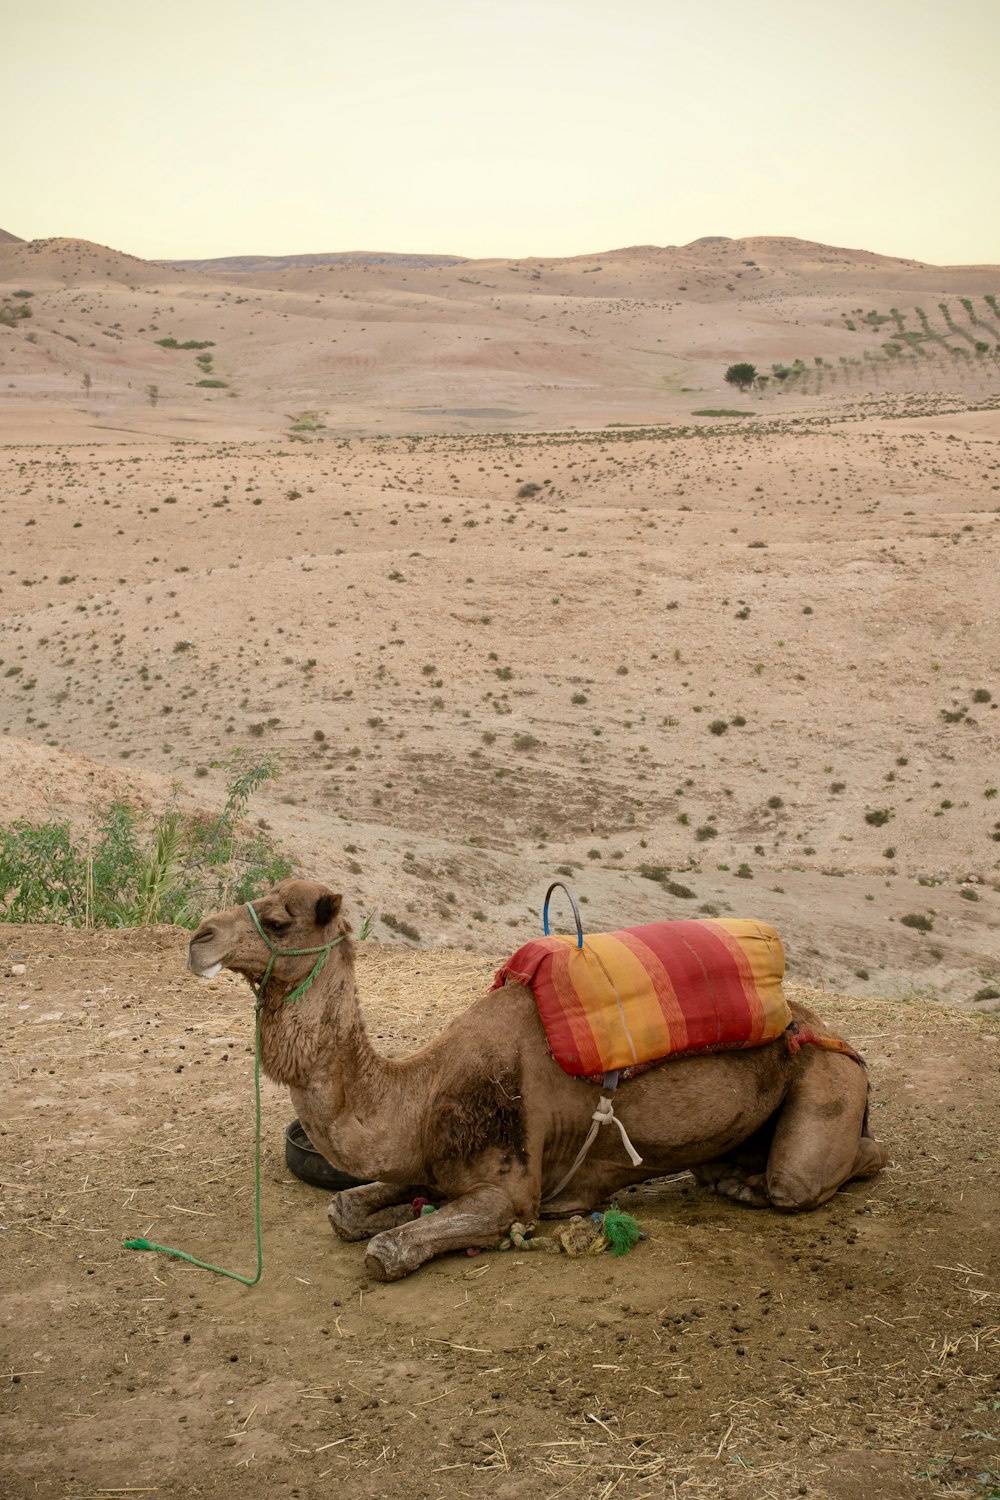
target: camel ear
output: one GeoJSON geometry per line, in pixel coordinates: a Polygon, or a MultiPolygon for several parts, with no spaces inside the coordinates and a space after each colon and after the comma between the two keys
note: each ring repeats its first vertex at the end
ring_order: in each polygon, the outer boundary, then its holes
{"type": "Polygon", "coordinates": [[[315,910],[315,920],[318,927],[326,927],[338,913],[342,904],[342,895],[328,892],[318,899],[315,910]]]}

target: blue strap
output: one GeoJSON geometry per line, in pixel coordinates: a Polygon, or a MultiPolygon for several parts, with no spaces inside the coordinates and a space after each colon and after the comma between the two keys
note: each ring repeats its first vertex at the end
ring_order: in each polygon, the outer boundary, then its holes
{"type": "Polygon", "coordinates": [[[543,927],[545,937],[550,935],[548,912],[550,898],[555,889],[561,888],[569,899],[575,920],[577,932],[577,949],[583,949],[583,931],[581,918],[577,902],[567,886],[561,881],[555,881],[550,886],[545,896],[543,908],[543,927]]]}

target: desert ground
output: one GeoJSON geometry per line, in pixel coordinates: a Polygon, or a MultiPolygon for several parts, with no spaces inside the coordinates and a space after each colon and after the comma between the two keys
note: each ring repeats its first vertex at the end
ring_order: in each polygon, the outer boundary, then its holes
{"type": "MultiPolygon", "coordinates": [[[[1000,1373],[996,1134],[1000,1056],[997,1021],[917,1000],[871,1001],[805,993],[863,1049],[871,1070],[873,1127],[892,1155],[880,1178],[852,1184],[816,1213],[788,1217],[739,1207],[697,1189],[688,1175],[651,1184],[622,1198],[649,1236],[629,1256],[580,1259],[514,1252],[446,1256],[399,1284],[372,1284],[363,1268],[364,1246],[337,1241],[325,1219],[326,1195],[289,1174],[282,1155],[288,1095],[265,1083],[263,1117],[263,1280],[251,1289],[182,1262],[122,1248],[122,1238],[141,1235],[247,1276],[254,1273],[252,999],[245,984],[225,974],[209,985],[184,972],[184,935],[168,928],[98,934],[38,926],[3,933],[27,972],[0,980],[6,1083],[3,1206],[5,1252],[3,1446],[6,1495],[56,1500],[69,1496],[314,1496],[345,1488],[360,1496],[733,1497],[981,1497],[994,1493],[1000,1373]]],[[[380,1048],[397,1056],[431,1035],[489,982],[493,966],[486,954],[365,949],[358,971],[369,1027],[380,1048]]]]}
{"type": "Polygon", "coordinates": [[[265,1096],[265,1279],[256,1290],[119,1248],[122,1235],[147,1232],[246,1268],[252,1259],[252,1013],[235,981],[204,989],[183,973],[183,934],[0,927],[0,1001],[7,1080],[4,1226],[9,1236],[7,1483],[11,1495],[317,1493],[338,1480],[364,1495],[773,1496],[986,1496],[996,1484],[996,1193],[1000,698],[1000,267],[938,267],[786,239],[718,240],[520,263],[371,254],[158,264],[78,241],[0,238],[0,824],[63,809],[85,833],[111,796],[217,813],[233,749],[275,758],[281,777],[260,789],[250,813],[305,874],[337,884],[353,912],[376,917],[361,969],[373,1032],[396,1053],[431,1035],[539,925],[547,884],[565,879],[594,930],[697,913],[762,917],[783,934],[790,980],[845,1029],[871,1062],[875,1128],[892,1146],[892,1168],[802,1219],[756,1214],[699,1194],[689,1178],[651,1185],[629,1200],[650,1236],[628,1259],[580,1262],[500,1255],[446,1259],[396,1287],[368,1286],[359,1250],[332,1242],[319,1195],[287,1174],[280,1149],[288,1102],[265,1096]],[[767,381],[741,393],[722,376],[747,359],[767,381]]]}

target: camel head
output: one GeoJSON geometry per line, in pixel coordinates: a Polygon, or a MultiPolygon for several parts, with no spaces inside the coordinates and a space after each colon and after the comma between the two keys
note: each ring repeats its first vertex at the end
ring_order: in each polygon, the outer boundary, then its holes
{"type": "Polygon", "coordinates": [[[255,918],[246,904],[214,914],[203,921],[189,942],[188,967],[198,976],[211,979],[224,967],[242,975],[256,988],[266,978],[285,994],[306,981],[321,955],[336,943],[345,943],[351,930],[349,924],[339,915],[343,897],[320,883],[287,878],[251,904],[255,918]]]}

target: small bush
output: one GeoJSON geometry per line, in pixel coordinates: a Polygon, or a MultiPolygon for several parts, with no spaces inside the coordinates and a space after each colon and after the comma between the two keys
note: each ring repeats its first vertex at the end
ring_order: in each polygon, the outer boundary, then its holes
{"type": "Polygon", "coordinates": [[[724,377],[726,382],[735,386],[742,391],[752,386],[758,374],[754,365],[746,362],[742,362],[730,366],[726,371],[724,377]]]}
{"type": "Polygon", "coordinates": [[[925,933],[933,931],[933,921],[925,915],[920,913],[909,913],[900,918],[901,924],[909,928],[925,933]]]}
{"type": "Polygon", "coordinates": [[[383,924],[391,930],[415,943],[420,941],[420,932],[411,924],[404,920],[399,920],[393,914],[385,913],[381,916],[383,924]]]}
{"type": "Polygon", "coordinates": [[[94,808],[91,837],[73,831],[68,817],[55,816],[40,824],[23,818],[0,828],[0,920],[125,928],[161,922],[194,927],[205,910],[249,900],[292,872],[292,866],[265,834],[241,832],[250,799],[258,786],[276,775],[271,761],[248,762],[240,752],[231,760],[233,775],[222,812],[210,820],[182,813],[172,804],[144,831],[139,810],[122,797],[94,808]]]}
{"type": "Polygon", "coordinates": [[[874,827],[881,827],[888,823],[894,815],[892,810],[887,808],[879,808],[865,812],[865,822],[874,827]]]}

